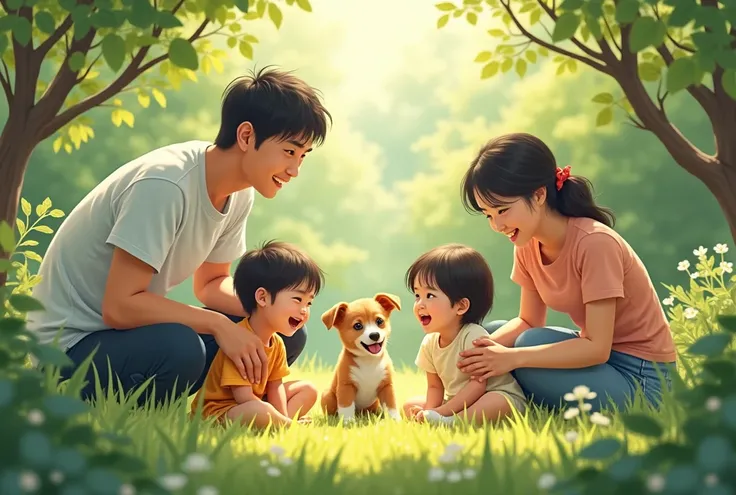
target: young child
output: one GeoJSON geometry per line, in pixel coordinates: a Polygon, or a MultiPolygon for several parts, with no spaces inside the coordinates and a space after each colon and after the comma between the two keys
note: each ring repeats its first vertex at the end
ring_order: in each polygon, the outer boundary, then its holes
{"type": "Polygon", "coordinates": [[[408,419],[449,424],[466,413],[468,419],[478,424],[497,421],[511,413],[513,406],[521,413],[525,408],[525,396],[513,376],[508,373],[481,381],[461,372],[457,365],[460,351],[472,348],[474,339],[488,337],[488,332],[479,324],[492,307],[494,292],[493,278],[489,267],[480,253],[471,248],[458,244],[447,244],[433,249],[419,257],[406,272],[406,286],[415,293],[414,313],[427,334],[422,341],[415,363],[427,376],[427,396],[414,397],[404,404],[403,410],[408,419]]]}
{"type": "Polygon", "coordinates": [[[243,332],[254,332],[264,343],[268,361],[267,378],[259,383],[251,383],[240,374],[231,360],[221,350],[216,354],[203,386],[197,394],[192,405],[192,413],[196,413],[201,393],[204,401],[202,413],[204,417],[216,417],[220,420],[229,419],[262,428],[270,423],[276,426],[289,425],[296,414],[300,422],[310,421],[306,415],[316,402],[318,393],[314,385],[305,381],[282,381],[289,373],[285,344],[277,332],[290,337],[309,320],[311,303],[324,283],[322,271],[310,257],[291,244],[280,242],[268,242],[262,248],[249,251],[240,260],[233,278],[234,290],[249,317],[242,320],[243,332]]]}

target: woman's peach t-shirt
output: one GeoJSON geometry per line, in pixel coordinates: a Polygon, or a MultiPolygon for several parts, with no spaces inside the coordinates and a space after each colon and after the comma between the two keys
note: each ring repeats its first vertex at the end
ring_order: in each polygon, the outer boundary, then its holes
{"type": "Polygon", "coordinates": [[[581,336],[585,337],[585,303],[608,298],[618,298],[616,309],[612,349],[644,359],[659,362],[673,362],[676,358],[674,344],[669,326],[647,271],[639,257],[622,237],[612,229],[601,223],[589,218],[570,218],[565,243],[558,258],[546,266],[542,261],[539,242],[533,239],[524,246],[515,248],[514,261],[511,279],[519,285],[538,292],[542,300],[550,309],[567,314],[581,330],[581,336]]]}

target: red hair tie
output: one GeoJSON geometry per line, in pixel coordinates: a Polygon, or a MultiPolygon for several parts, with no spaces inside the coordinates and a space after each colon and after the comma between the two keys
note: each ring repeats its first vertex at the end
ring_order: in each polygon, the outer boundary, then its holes
{"type": "Polygon", "coordinates": [[[568,165],[563,168],[557,167],[556,172],[556,185],[558,192],[562,188],[563,184],[570,176],[570,169],[572,168],[568,165]]]}

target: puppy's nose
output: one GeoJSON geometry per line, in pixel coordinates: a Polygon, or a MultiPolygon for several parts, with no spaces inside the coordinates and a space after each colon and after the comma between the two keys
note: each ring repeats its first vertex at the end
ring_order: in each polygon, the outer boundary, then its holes
{"type": "Polygon", "coordinates": [[[378,341],[380,337],[380,334],[377,332],[373,332],[369,334],[369,338],[374,341],[378,341]]]}

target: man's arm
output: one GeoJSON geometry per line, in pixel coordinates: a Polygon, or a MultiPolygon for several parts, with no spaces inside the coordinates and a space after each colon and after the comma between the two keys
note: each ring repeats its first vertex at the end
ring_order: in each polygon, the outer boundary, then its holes
{"type": "Polygon", "coordinates": [[[276,410],[283,415],[288,416],[287,401],[285,389],[281,378],[280,379],[267,382],[265,393],[267,397],[268,402],[272,404],[276,410]]]}
{"type": "Polygon", "coordinates": [[[193,289],[195,296],[206,307],[229,315],[246,317],[247,315],[242,306],[234,291],[233,280],[230,271],[230,263],[216,263],[204,262],[195,272],[193,278],[193,289]]]}

